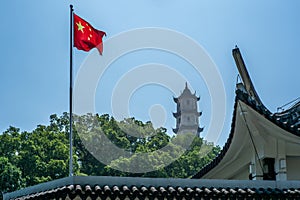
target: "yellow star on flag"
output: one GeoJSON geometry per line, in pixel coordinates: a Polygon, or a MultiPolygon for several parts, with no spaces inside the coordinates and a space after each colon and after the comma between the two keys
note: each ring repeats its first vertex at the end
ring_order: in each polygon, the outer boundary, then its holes
{"type": "Polygon", "coordinates": [[[76,24],[78,28],[78,31],[82,31],[80,32],[84,33],[84,30],[82,29],[86,28],[80,23],[82,22],[80,22],[76,23],[76,24]]]}

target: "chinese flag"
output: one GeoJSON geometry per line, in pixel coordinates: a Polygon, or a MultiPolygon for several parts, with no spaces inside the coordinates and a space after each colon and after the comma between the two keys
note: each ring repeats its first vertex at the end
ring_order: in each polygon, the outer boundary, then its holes
{"type": "Polygon", "coordinates": [[[74,18],[74,45],[78,50],[89,51],[93,48],[97,48],[100,54],[101,55],[102,55],[103,49],[102,37],[107,34],[105,32],[98,30],[94,28],[87,22],[86,21],[75,14],[73,14],[74,18]]]}

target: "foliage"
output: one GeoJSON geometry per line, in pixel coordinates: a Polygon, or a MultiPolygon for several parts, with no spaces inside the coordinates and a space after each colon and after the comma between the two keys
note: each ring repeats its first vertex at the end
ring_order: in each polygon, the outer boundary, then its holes
{"type": "Polygon", "coordinates": [[[0,190],[5,191],[13,191],[19,189],[24,185],[24,181],[21,175],[21,170],[17,167],[11,163],[9,162],[8,158],[4,157],[0,157],[0,190]]]}
{"type": "MultiPolygon", "coordinates": [[[[154,129],[151,122],[144,123],[133,118],[129,118],[119,122],[112,117],[106,114],[100,116],[98,115],[87,114],[82,116],[74,116],[74,146],[73,144],[74,175],[113,176],[169,177],[174,177],[187,178],[199,171],[202,167],[213,159],[218,153],[220,149],[211,145],[206,144],[203,139],[187,134],[170,137],[167,133],[165,128],[154,129]],[[117,149],[122,149],[125,153],[122,157],[105,145],[107,141],[111,142],[117,149]],[[133,173],[132,168],[137,166],[138,164],[140,168],[146,168],[153,165],[154,171],[133,173]],[[105,159],[102,163],[97,159],[100,154],[105,159]]],[[[38,125],[32,132],[20,132],[20,130],[14,127],[9,127],[5,132],[0,135],[0,190],[8,192],[40,183],[68,176],[69,150],[68,130],[69,122],[67,113],[63,113],[59,118],[57,115],[50,115],[50,125],[38,125]]]]}

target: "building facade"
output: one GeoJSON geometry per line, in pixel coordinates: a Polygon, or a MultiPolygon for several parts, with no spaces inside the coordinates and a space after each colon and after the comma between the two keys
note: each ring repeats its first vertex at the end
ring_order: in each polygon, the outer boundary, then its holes
{"type": "Polygon", "coordinates": [[[300,102],[295,102],[289,109],[275,113],[270,112],[264,105],[258,96],[255,90],[240,53],[239,48],[234,48],[233,53],[242,81],[243,82],[237,84],[235,102],[230,133],[227,141],[218,156],[210,163],[203,168],[194,178],[212,179],[243,180],[266,180],[283,181],[300,180],[300,174],[299,170],[300,162],[300,102]]]}

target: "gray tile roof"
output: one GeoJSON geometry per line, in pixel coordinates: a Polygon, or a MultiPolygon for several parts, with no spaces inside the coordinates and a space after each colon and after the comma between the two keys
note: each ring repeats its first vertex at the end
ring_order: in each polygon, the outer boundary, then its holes
{"type": "Polygon", "coordinates": [[[99,198],[104,199],[110,198],[111,199],[127,199],[125,198],[134,199],[156,199],[154,198],[163,199],[201,199],[199,198],[210,199],[218,198],[225,199],[246,199],[253,198],[257,199],[266,198],[278,199],[291,198],[300,198],[300,189],[276,189],[266,188],[268,189],[260,188],[223,188],[209,187],[211,188],[203,187],[171,187],[173,186],[165,187],[155,187],[151,186],[149,187],[143,186],[139,187],[135,186],[113,186],[111,187],[107,185],[87,185],[83,186],[79,185],[70,185],[38,193],[16,199],[22,200],[31,199],[51,199],[60,198],[64,199],[68,198],[73,199],[77,197],[84,199],[90,198],[95,199],[99,198]]]}
{"type": "Polygon", "coordinates": [[[5,194],[4,199],[17,199],[21,200],[30,199],[34,200],[41,199],[74,199],[79,197],[82,199],[92,198],[91,199],[152,199],[300,199],[300,181],[253,181],[223,180],[206,180],[180,179],[124,177],[68,177],[66,178],[52,181],[11,193],[5,194]]]}

